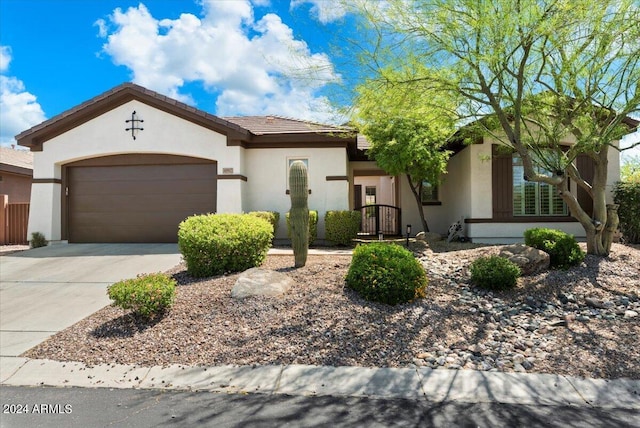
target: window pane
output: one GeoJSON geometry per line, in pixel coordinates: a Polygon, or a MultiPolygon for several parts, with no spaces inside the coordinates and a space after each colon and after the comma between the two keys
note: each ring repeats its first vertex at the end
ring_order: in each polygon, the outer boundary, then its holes
{"type": "Polygon", "coordinates": [[[548,215],[552,214],[551,210],[550,197],[551,197],[550,190],[550,186],[541,182],[539,185],[540,193],[540,215],[548,215]]]}
{"type": "Polygon", "coordinates": [[[561,197],[559,196],[557,191],[554,191],[552,197],[552,204],[553,210],[552,214],[557,215],[567,215],[568,213],[567,207],[565,203],[561,197]]]}
{"type": "MultiPolygon", "coordinates": [[[[560,215],[567,215],[568,211],[566,205],[562,199],[557,193],[556,187],[545,183],[531,182],[524,181],[524,170],[521,159],[517,155],[513,155],[513,216],[537,216],[560,215]]],[[[544,174],[546,171],[542,168],[537,168],[537,172],[544,174]]]]}
{"type": "Polygon", "coordinates": [[[365,205],[371,205],[376,204],[376,187],[374,186],[366,186],[365,189],[365,205]]]}
{"type": "Polygon", "coordinates": [[[523,167],[515,164],[515,159],[514,157],[513,176],[513,211],[514,215],[525,215],[524,204],[524,186],[523,171],[523,167]]]}
{"type": "Polygon", "coordinates": [[[537,215],[537,183],[531,182],[526,182],[524,186],[525,215],[537,215]]]}
{"type": "Polygon", "coordinates": [[[423,181],[422,184],[421,202],[433,202],[438,200],[437,186],[432,185],[429,181],[423,181]]]}

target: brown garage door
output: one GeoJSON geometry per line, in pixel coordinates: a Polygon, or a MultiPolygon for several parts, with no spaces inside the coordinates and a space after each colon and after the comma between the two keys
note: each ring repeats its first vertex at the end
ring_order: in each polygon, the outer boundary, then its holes
{"type": "Polygon", "coordinates": [[[91,162],[67,167],[68,207],[68,240],[75,243],[88,242],[114,242],[127,243],[176,242],[179,223],[192,214],[216,212],[216,162],[192,159],[189,163],[176,164],[171,161],[185,161],[184,157],[156,155],[136,158],[129,155],[110,158],[101,158],[104,165],[92,166],[91,162]],[[148,163],[161,160],[161,164],[128,164],[140,162],[141,158],[148,163]]]}

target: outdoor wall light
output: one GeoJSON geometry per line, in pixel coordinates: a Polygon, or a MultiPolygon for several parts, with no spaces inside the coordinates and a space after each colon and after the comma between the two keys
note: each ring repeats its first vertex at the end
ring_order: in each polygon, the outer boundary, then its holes
{"type": "Polygon", "coordinates": [[[406,243],[407,249],[409,246],[409,239],[411,232],[411,224],[407,224],[406,229],[406,243]]]}
{"type": "Polygon", "coordinates": [[[141,131],[145,129],[141,127],[140,128],[140,124],[144,122],[144,120],[138,118],[137,115],[136,111],[133,111],[131,115],[131,119],[126,120],[125,123],[129,124],[131,125],[124,130],[127,131],[131,131],[131,135],[134,141],[136,138],[138,131],[141,131]]]}

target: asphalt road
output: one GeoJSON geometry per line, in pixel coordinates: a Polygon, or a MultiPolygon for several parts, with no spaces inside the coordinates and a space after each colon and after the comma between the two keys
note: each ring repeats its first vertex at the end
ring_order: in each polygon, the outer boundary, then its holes
{"type": "Polygon", "coordinates": [[[90,388],[0,387],[1,414],[0,427],[11,427],[137,427],[192,426],[232,427],[314,427],[318,426],[345,427],[547,427],[640,427],[640,412],[636,410],[614,409],[598,409],[586,407],[512,405],[491,403],[429,403],[425,401],[347,397],[315,397],[253,394],[249,395],[200,392],[90,388]]]}

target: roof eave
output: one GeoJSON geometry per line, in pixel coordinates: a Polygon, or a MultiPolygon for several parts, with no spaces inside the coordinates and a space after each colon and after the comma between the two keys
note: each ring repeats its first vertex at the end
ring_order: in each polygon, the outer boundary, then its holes
{"type": "Polygon", "coordinates": [[[230,139],[237,140],[248,140],[252,137],[249,131],[235,124],[165,96],[132,83],[125,83],[85,102],[21,133],[15,137],[18,144],[22,146],[29,147],[31,151],[41,151],[43,143],[109,111],[132,100],[136,100],[196,124],[225,135],[230,139]]]}

